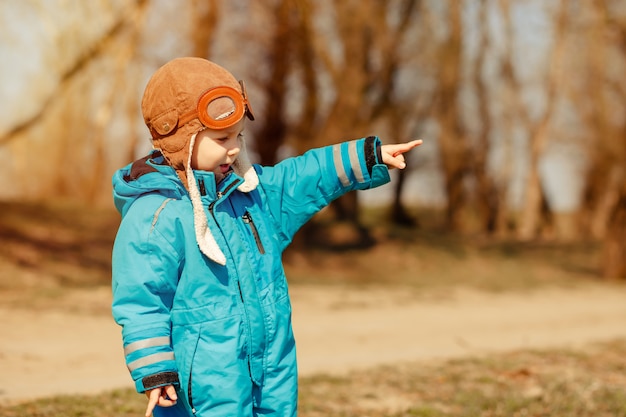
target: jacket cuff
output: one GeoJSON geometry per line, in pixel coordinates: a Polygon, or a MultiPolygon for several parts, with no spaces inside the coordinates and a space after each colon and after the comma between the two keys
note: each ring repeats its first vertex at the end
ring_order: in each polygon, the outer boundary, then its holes
{"type": "Polygon", "coordinates": [[[375,136],[370,136],[365,138],[364,149],[365,159],[368,172],[371,177],[372,173],[373,167],[378,164],[382,163],[381,142],[379,138],[375,136]]]}
{"type": "Polygon", "coordinates": [[[169,385],[173,385],[177,387],[180,385],[179,377],[177,372],[161,372],[161,373],[150,375],[138,380],[135,382],[136,390],[140,393],[154,389],[160,387],[169,385]]]}
{"type": "Polygon", "coordinates": [[[370,136],[365,138],[364,149],[364,153],[367,169],[370,176],[370,184],[369,188],[374,188],[388,183],[390,179],[388,167],[383,163],[381,147],[382,145],[381,140],[375,136],[370,136]]]}

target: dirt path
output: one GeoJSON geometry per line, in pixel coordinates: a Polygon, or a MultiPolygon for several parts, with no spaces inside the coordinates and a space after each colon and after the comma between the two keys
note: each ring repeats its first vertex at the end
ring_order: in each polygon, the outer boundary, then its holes
{"type": "MultiPolygon", "coordinates": [[[[291,288],[294,311],[294,321],[301,374],[305,376],[320,372],[343,372],[385,363],[478,355],[524,348],[576,347],[592,342],[626,337],[626,287],[592,286],[569,290],[546,290],[530,294],[488,294],[465,292],[439,299],[419,300],[404,292],[375,291],[363,292],[338,288],[300,287],[291,288]]],[[[123,362],[119,329],[106,314],[72,314],[61,311],[32,311],[0,307],[0,401],[12,402],[58,394],[95,393],[109,389],[132,386],[123,362]]],[[[106,295],[99,295],[96,302],[105,308],[109,302],[106,295]]]]}

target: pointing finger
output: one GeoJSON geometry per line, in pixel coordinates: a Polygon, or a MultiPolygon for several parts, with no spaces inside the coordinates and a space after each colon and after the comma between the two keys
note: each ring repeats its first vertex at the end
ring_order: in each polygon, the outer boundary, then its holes
{"type": "Polygon", "coordinates": [[[414,140],[406,143],[395,145],[396,149],[396,151],[391,154],[395,157],[401,154],[405,153],[414,148],[422,144],[423,140],[419,139],[418,140],[414,140]]]}

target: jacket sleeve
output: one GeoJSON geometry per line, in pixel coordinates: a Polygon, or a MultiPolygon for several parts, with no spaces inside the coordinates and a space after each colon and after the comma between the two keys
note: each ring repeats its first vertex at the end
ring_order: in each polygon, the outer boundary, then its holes
{"type": "Polygon", "coordinates": [[[283,249],[290,243],[296,233],[312,216],[331,202],[349,191],[367,189],[377,187],[390,181],[388,169],[382,162],[380,150],[381,142],[378,137],[369,137],[311,150],[300,156],[286,159],[273,167],[257,167],[261,185],[267,197],[267,202],[278,229],[281,233],[281,240],[284,244],[283,249]]]}
{"type": "Polygon", "coordinates": [[[164,236],[158,217],[168,201],[157,195],[146,195],[135,201],[121,222],[114,245],[112,259],[112,285],[113,297],[112,310],[115,321],[122,327],[125,360],[138,392],[144,392],[156,387],[179,383],[177,370],[171,345],[170,311],[178,278],[178,272],[181,264],[179,252],[164,236]]]}

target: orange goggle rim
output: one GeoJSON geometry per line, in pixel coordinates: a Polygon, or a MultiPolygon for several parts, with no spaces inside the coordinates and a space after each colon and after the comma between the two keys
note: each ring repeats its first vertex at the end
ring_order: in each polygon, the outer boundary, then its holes
{"type": "Polygon", "coordinates": [[[206,91],[200,96],[197,106],[195,110],[184,115],[179,118],[178,127],[182,126],[197,117],[205,127],[212,129],[224,129],[235,125],[245,114],[250,120],[254,120],[254,115],[252,112],[246,93],[243,81],[239,81],[243,91],[241,92],[234,88],[226,86],[221,86],[212,88],[206,91]],[[225,97],[233,101],[235,107],[233,113],[222,119],[214,119],[209,116],[207,110],[209,104],[216,99],[225,97]]]}

